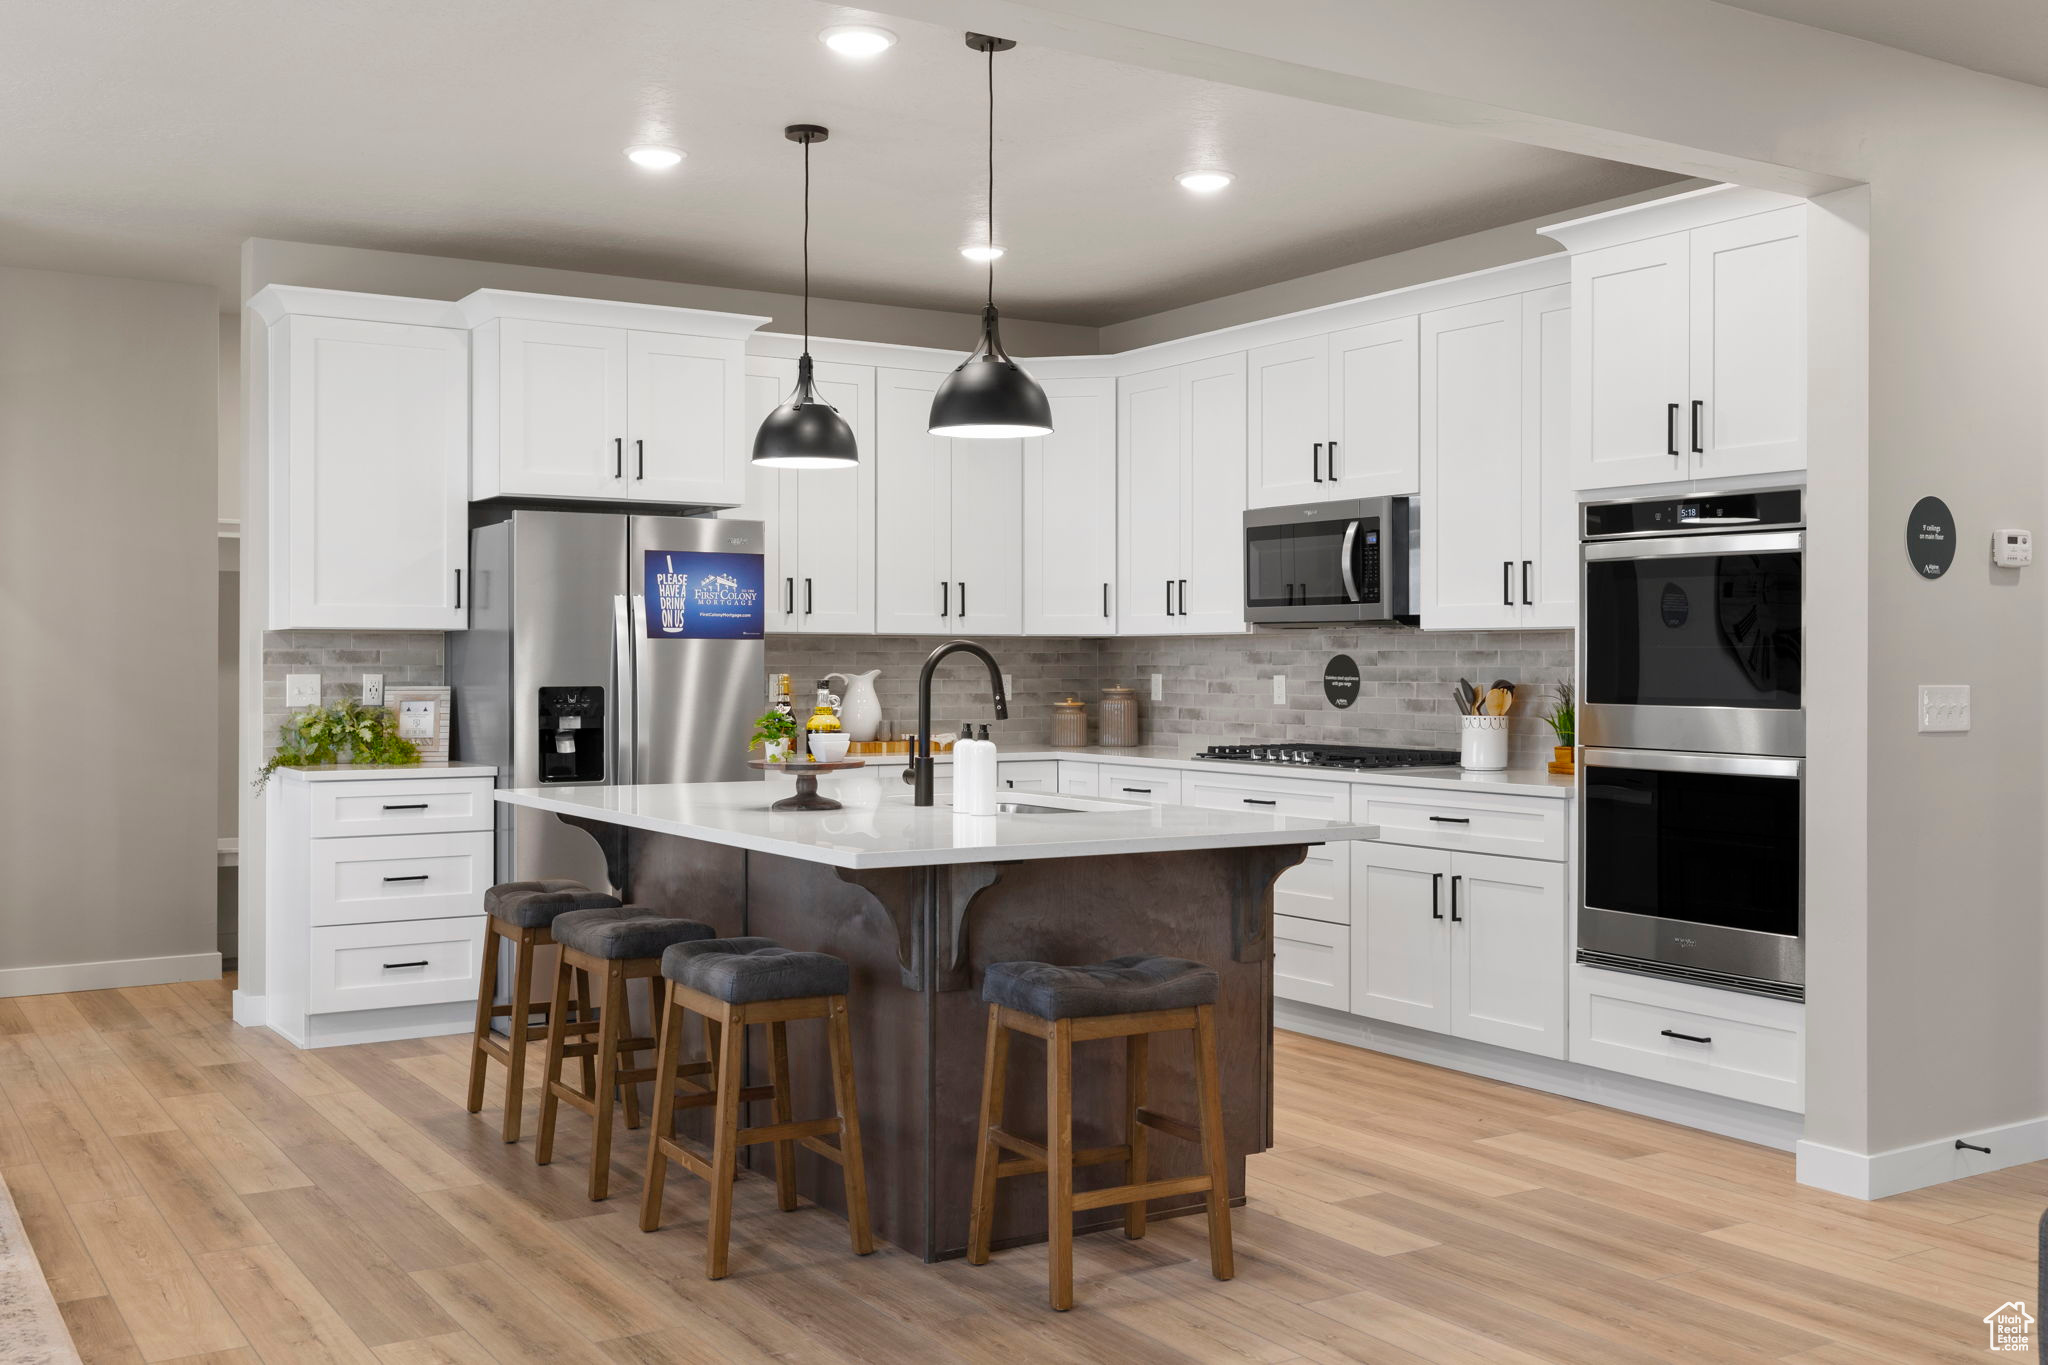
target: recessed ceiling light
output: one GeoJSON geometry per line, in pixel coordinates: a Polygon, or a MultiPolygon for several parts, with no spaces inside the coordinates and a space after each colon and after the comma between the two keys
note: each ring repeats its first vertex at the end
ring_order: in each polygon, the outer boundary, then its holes
{"type": "Polygon", "coordinates": [[[849,24],[829,27],[820,32],[820,40],[838,54],[851,58],[864,59],[874,57],[894,45],[898,39],[894,33],[886,29],[870,25],[849,24]]]}
{"type": "Polygon", "coordinates": [[[1234,178],[1230,173],[1219,171],[1193,171],[1180,174],[1177,178],[1178,183],[1184,188],[1192,192],[1206,194],[1218,192],[1231,184],[1234,178]]]}
{"type": "Polygon", "coordinates": [[[977,245],[962,248],[960,254],[971,262],[983,264],[999,259],[1005,254],[1005,248],[993,245],[977,245]]]}
{"type": "Polygon", "coordinates": [[[644,144],[627,148],[625,154],[635,165],[650,170],[666,170],[674,168],[684,159],[685,153],[671,146],[655,144],[644,144]]]}

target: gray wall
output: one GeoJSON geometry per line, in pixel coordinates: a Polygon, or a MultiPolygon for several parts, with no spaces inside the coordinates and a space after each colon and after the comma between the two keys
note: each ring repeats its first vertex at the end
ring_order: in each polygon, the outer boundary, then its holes
{"type": "Polygon", "coordinates": [[[215,542],[217,298],[210,288],[0,267],[0,641],[0,715],[6,716],[8,782],[0,791],[0,866],[7,870],[6,911],[0,914],[0,970],[212,953],[215,939],[216,707],[199,679],[216,679],[217,563],[215,542]]]}

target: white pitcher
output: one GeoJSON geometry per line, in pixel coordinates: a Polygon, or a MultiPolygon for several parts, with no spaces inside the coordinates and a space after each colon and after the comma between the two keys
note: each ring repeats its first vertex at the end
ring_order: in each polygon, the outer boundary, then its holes
{"type": "Polygon", "coordinates": [[[854,741],[868,741],[876,738],[881,726],[882,714],[875,686],[880,670],[876,669],[862,673],[830,672],[825,675],[828,679],[837,677],[845,683],[840,709],[843,731],[854,741]]]}

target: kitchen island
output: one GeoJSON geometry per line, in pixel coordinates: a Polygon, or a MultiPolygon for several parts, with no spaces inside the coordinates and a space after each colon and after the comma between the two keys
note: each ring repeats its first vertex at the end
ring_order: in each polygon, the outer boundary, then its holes
{"type": "MultiPolygon", "coordinates": [[[[956,816],[948,805],[917,808],[895,769],[824,776],[819,791],[844,803],[835,812],[770,811],[787,790],[782,781],[500,790],[498,801],[552,812],[599,841],[614,884],[630,903],[709,924],[722,935],[753,934],[847,959],[859,1094],[875,1231],[905,1250],[934,1261],[965,1250],[986,1019],[978,982],[988,963],[1020,959],[1075,965],[1138,952],[1194,958],[1216,968],[1222,980],[1216,1014],[1232,1197],[1242,1198],[1245,1156],[1270,1146],[1272,1102],[1272,882],[1317,843],[1375,837],[1373,827],[1293,817],[1036,795],[1020,810],[991,817],[956,816]]],[[[1076,1147],[1111,1146],[1123,1140],[1123,1048],[1099,1043],[1079,1050],[1074,1091],[1076,1147]]],[[[1008,1125],[1025,1134],[1043,1130],[1043,1062],[1033,1048],[1014,1047],[1008,1073],[1008,1125]]],[[[1003,1181],[994,1240],[1007,1246],[1045,1238],[1043,1188],[1032,1181],[1003,1181]]],[[[1192,1058],[1186,1045],[1170,1038],[1152,1049],[1153,1108],[1193,1116],[1192,1058]]],[[[824,1043],[798,1037],[790,1050],[798,1114],[830,1112],[824,1043]]],[[[838,1171],[808,1152],[799,1154],[799,1190],[826,1207],[842,1207],[838,1171]]],[[[1197,1173],[1200,1161],[1190,1145],[1154,1142],[1153,1178],[1197,1173]]],[[[1120,1165],[1077,1171],[1077,1190],[1119,1183],[1120,1165]]],[[[1121,1209],[1084,1213],[1077,1230],[1122,1225],[1121,1209]]],[[[1200,1195],[1155,1202],[1155,1213],[1200,1207],[1200,1195]]]]}

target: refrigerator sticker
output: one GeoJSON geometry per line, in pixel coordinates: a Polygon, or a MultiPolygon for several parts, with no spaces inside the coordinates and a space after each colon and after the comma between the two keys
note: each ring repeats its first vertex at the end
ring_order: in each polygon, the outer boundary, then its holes
{"type": "Polygon", "coordinates": [[[761,639],[764,632],[764,561],[762,555],[650,550],[645,552],[644,585],[647,635],[651,639],[761,639]]]}

